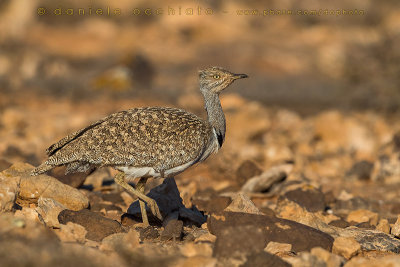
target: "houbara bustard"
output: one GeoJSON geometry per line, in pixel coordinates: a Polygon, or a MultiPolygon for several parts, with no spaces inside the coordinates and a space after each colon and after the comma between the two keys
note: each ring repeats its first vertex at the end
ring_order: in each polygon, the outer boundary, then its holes
{"type": "Polygon", "coordinates": [[[149,225],[146,210],[146,204],[157,218],[162,219],[157,203],[152,199],[144,194],[144,188],[148,177],[160,178],[170,177],[182,172],[189,167],[206,159],[210,154],[215,153],[220,149],[224,141],[226,129],[226,121],[218,95],[235,80],[248,77],[246,74],[234,74],[220,67],[211,67],[199,71],[199,80],[200,90],[204,97],[208,120],[204,120],[197,116],[184,110],[167,107],[151,107],[135,108],[114,113],[82,129],[71,134],[52,145],[47,149],[48,159],[32,171],[32,175],[41,174],[57,166],[66,166],[66,173],[83,172],[101,167],[112,167],[120,172],[114,177],[115,182],[139,198],[143,224],[149,225]],[[133,178],[139,178],[135,189],[126,181],[133,178]]]}

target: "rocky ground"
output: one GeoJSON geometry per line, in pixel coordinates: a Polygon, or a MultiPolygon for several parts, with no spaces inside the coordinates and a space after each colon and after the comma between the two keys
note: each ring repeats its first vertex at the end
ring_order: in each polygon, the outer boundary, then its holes
{"type": "MultiPolygon", "coordinates": [[[[373,112],[365,113],[329,111],[306,117],[285,109],[269,109],[259,103],[246,100],[234,94],[222,96],[222,104],[226,112],[228,133],[223,149],[204,163],[191,168],[174,179],[150,180],[147,186],[148,195],[157,200],[164,218],[163,222],[151,217],[151,226],[146,228],[141,223],[138,201],[112,181],[113,169],[100,169],[91,174],[64,175],[62,167],[44,175],[30,177],[29,171],[45,158],[44,149],[54,141],[108,113],[131,106],[152,105],[164,105],[160,102],[141,100],[118,100],[107,103],[98,99],[77,104],[61,99],[54,101],[52,97],[37,99],[29,95],[10,98],[7,94],[1,96],[4,103],[0,119],[0,155],[0,237],[2,266],[35,266],[155,266],[378,266],[397,266],[400,261],[400,203],[398,199],[400,186],[399,154],[400,150],[400,123],[373,112]]],[[[190,110],[201,113],[202,107],[201,97],[190,96],[190,110]]],[[[188,104],[187,95],[177,101],[188,104]]]]}

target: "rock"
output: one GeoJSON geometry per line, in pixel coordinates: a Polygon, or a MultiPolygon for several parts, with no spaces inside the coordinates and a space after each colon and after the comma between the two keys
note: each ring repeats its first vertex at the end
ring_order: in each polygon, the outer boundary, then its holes
{"type": "Polygon", "coordinates": [[[212,257],[213,249],[211,244],[209,243],[201,243],[197,244],[189,242],[191,243],[189,243],[184,244],[181,248],[180,246],[180,251],[183,256],[188,257],[201,256],[208,257],[212,257]]]}
{"type": "Polygon", "coordinates": [[[103,239],[100,248],[100,250],[110,251],[114,250],[115,251],[122,249],[127,249],[131,250],[139,246],[140,241],[139,237],[139,233],[136,230],[132,229],[127,233],[118,233],[112,234],[108,236],[103,239]]]}
{"type": "Polygon", "coordinates": [[[329,224],[328,222],[328,225],[341,228],[345,228],[351,225],[346,221],[342,219],[338,219],[340,220],[335,220],[330,222],[329,224]]]}
{"type": "Polygon", "coordinates": [[[92,240],[97,241],[101,241],[105,237],[112,234],[122,232],[123,230],[119,222],[103,217],[97,213],[84,209],[79,211],[65,210],[61,211],[58,217],[59,223],[65,224],[68,222],[72,222],[81,225],[85,227],[87,231],[87,235],[86,238],[92,240]]]}
{"type": "Polygon", "coordinates": [[[21,210],[17,210],[14,214],[15,217],[18,218],[22,218],[27,222],[33,222],[37,223],[41,220],[39,220],[39,216],[36,210],[32,208],[23,207],[21,210]]]}
{"type": "Polygon", "coordinates": [[[1,159],[0,157],[0,172],[10,167],[11,165],[12,167],[12,164],[4,159],[1,159]]]}
{"type": "Polygon", "coordinates": [[[14,177],[7,176],[2,173],[0,173],[0,212],[3,212],[12,211],[13,207],[18,195],[19,191],[19,184],[20,180],[16,179],[12,178],[14,177]]]}
{"type": "Polygon", "coordinates": [[[374,166],[374,164],[368,161],[364,160],[362,161],[356,162],[352,167],[347,173],[348,176],[353,176],[358,179],[361,180],[370,180],[374,166]]]}
{"type": "Polygon", "coordinates": [[[174,266],[181,267],[186,267],[190,266],[197,267],[213,267],[217,266],[217,259],[209,257],[199,256],[195,256],[193,257],[180,259],[178,263],[174,264],[174,266]]]}
{"type": "Polygon", "coordinates": [[[183,222],[180,220],[170,220],[165,227],[164,231],[161,234],[161,240],[163,241],[172,240],[170,239],[176,240],[180,240],[182,234],[183,228],[183,222]]]}
{"type": "Polygon", "coordinates": [[[273,242],[273,241],[268,243],[264,250],[265,251],[272,254],[280,256],[280,255],[284,255],[290,253],[292,250],[292,244],[273,242]]]}
{"type": "Polygon", "coordinates": [[[36,210],[43,220],[47,227],[55,227],[59,228],[60,224],[58,220],[58,216],[61,211],[66,209],[66,207],[54,200],[50,198],[46,198],[40,197],[38,200],[38,206],[36,210]]]}
{"type": "Polygon", "coordinates": [[[304,186],[291,191],[286,192],[284,195],[286,198],[297,203],[311,212],[324,211],[326,206],[325,201],[325,197],[323,193],[319,190],[311,186],[304,186]]]}
{"type": "Polygon", "coordinates": [[[160,236],[160,234],[156,227],[151,226],[149,226],[145,228],[141,227],[137,227],[136,230],[137,231],[139,232],[140,238],[142,240],[154,240],[159,238],[160,236]]]}
{"type": "Polygon", "coordinates": [[[260,175],[262,173],[262,169],[253,161],[249,160],[244,160],[239,167],[236,172],[236,179],[239,186],[243,186],[246,182],[248,180],[253,177],[260,175]]]}
{"type": "Polygon", "coordinates": [[[360,256],[356,257],[354,257],[343,266],[346,267],[396,267],[400,266],[400,256],[398,255],[388,255],[390,256],[386,256],[377,258],[365,258],[360,256]]]}
{"type": "Polygon", "coordinates": [[[259,192],[259,193],[268,191],[274,184],[285,180],[293,168],[293,164],[284,164],[272,168],[264,172],[258,176],[252,178],[247,181],[242,187],[242,192],[259,192]]]}
{"type": "Polygon", "coordinates": [[[389,234],[390,232],[390,227],[389,223],[387,219],[380,219],[378,225],[376,226],[376,230],[380,231],[384,233],[389,234]]]}
{"type": "Polygon", "coordinates": [[[225,211],[238,212],[250,213],[255,214],[262,214],[246,194],[242,193],[238,193],[233,199],[232,203],[226,208],[225,207],[225,211]]]}
{"type": "Polygon", "coordinates": [[[55,232],[59,238],[62,242],[73,242],[84,243],[85,241],[85,237],[87,233],[86,228],[78,224],[70,222],[69,222],[64,225],[60,225],[60,229],[56,231],[55,232]]]}
{"type": "Polygon", "coordinates": [[[391,234],[397,237],[400,237],[400,215],[399,215],[395,223],[392,227],[391,230],[391,234]]]}
{"type": "Polygon", "coordinates": [[[315,255],[314,255],[309,252],[302,252],[295,257],[286,257],[285,260],[293,266],[310,267],[325,267],[327,266],[325,262],[321,259],[315,255]]]}
{"type": "Polygon", "coordinates": [[[218,214],[213,214],[209,219],[207,224],[211,233],[217,236],[214,251],[214,255],[218,257],[239,257],[263,250],[267,245],[271,241],[291,244],[294,252],[308,250],[313,247],[320,246],[330,251],[333,243],[333,238],[328,235],[310,227],[291,221],[277,218],[272,216],[232,212],[223,212],[218,214]]]}
{"type": "Polygon", "coordinates": [[[368,200],[365,199],[360,197],[355,197],[345,200],[337,199],[339,200],[335,203],[334,210],[337,211],[345,211],[363,209],[369,210],[371,209],[371,205],[368,200]]]}
{"type": "MultiPolygon", "coordinates": [[[[156,201],[158,205],[163,218],[176,211],[180,212],[179,213],[179,217],[185,222],[195,224],[199,226],[205,222],[206,220],[205,216],[198,211],[195,207],[189,209],[184,206],[181,198],[174,178],[165,178],[162,184],[152,189],[147,196],[148,196],[156,201]]],[[[141,217],[139,202],[135,201],[128,209],[127,213],[132,215],[136,217],[141,217]]],[[[147,208],[149,219],[154,218],[147,206],[147,208]]]]}
{"type": "Polygon", "coordinates": [[[204,209],[206,211],[209,213],[221,212],[222,211],[226,208],[232,203],[232,199],[229,197],[225,196],[221,196],[217,195],[217,196],[211,198],[207,203],[204,209]]]}
{"type": "Polygon", "coordinates": [[[361,252],[361,247],[360,245],[354,238],[350,237],[337,237],[339,238],[335,238],[335,240],[333,244],[332,252],[336,254],[340,255],[346,258],[347,259],[349,259],[354,256],[361,252]]]}
{"type": "Polygon", "coordinates": [[[347,221],[350,222],[362,223],[366,222],[370,224],[371,225],[377,225],[379,219],[379,215],[376,213],[372,212],[368,210],[360,209],[361,210],[356,210],[349,213],[347,217],[347,221]]]}
{"type": "Polygon", "coordinates": [[[81,172],[65,174],[66,168],[66,167],[62,166],[64,167],[58,167],[53,169],[49,171],[48,175],[57,179],[57,180],[74,188],[78,188],[83,185],[88,175],[88,173],[81,173],[81,172]]]}
{"type": "Polygon", "coordinates": [[[254,253],[248,256],[246,262],[243,264],[239,266],[243,267],[264,266],[279,267],[287,267],[291,266],[291,265],[283,260],[279,257],[264,251],[259,251],[261,252],[254,253]]]}
{"type": "Polygon", "coordinates": [[[212,233],[207,232],[207,233],[201,235],[196,238],[195,238],[194,242],[197,243],[206,242],[210,243],[214,243],[216,239],[216,236],[211,234],[212,233]]]}
{"type": "Polygon", "coordinates": [[[72,210],[80,210],[89,206],[88,198],[78,190],[62,183],[55,178],[45,175],[31,176],[30,173],[33,168],[31,165],[23,163],[16,163],[6,170],[1,173],[7,177],[11,177],[16,180],[19,185],[19,192],[17,198],[17,203],[23,205],[27,203],[37,203],[39,197],[47,198],[51,198],[68,208],[72,210]]]}
{"type": "Polygon", "coordinates": [[[328,251],[324,249],[319,247],[316,247],[311,249],[311,255],[313,255],[317,257],[319,259],[325,262],[326,266],[327,267],[339,267],[344,265],[345,261],[346,260],[342,257],[338,255],[333,254],[328,251]]]}

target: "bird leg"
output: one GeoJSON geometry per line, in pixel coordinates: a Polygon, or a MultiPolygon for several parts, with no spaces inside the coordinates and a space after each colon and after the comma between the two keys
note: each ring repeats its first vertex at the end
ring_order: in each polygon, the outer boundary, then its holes
{"type": "MultiPolygon", "coordinates": [[[[135,189],[126,182],[125,177],[125,173],[121,172],[120,171],[117,175],[116,174],[114,178],[115,182],[136,196],[141,200],[147,203],[147,204],[150,208],[151,212],[159,219],[162,220],[162,216],[160,212],[157,204],[155,200],[147,196],[143,193],[138,190],[135,189]]],[[[143,212],[142,214],[142,220],[143,218],[143,212]]]]}
{"type": "MultiPolygon", "coordinates": [[[[146,208],[145,203],[143,200],[139,199],[140,209],[141,211],[143,224],[147,227],[149,225],[146,208]]],[[[148,178],[145,178],[141,177],[137,183],[136,186],[136,190],[143,194],[145,193],[145,185],[147,181],[148,178]]]]}

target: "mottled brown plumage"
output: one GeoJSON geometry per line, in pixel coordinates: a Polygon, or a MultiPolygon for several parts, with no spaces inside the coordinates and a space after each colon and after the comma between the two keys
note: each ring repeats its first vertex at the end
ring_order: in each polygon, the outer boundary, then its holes
{"type": "Polygon", "coordinates": [[[49,157],[44,163],[32,171],[32,175],[37,175],[45,172],[57,166],[67,165],[67,172],[82,172],[99,167],[110,166],[121,171],[115,178],[116,182],[139,198],[142,215],[144,224],[148,224],[145,202],[149,207],[153,214],[160,219],[162,218],[156,202],[144,194],[144,186],[148,177],[161,177],[172,176],[186,169],[196,163],[205,160],[209,155],[218,151],[224,141],[226,128],[225,117],[219,99],[219,93],[231,84],[234,80],[248,77],[244,74],[235,74],[218,67],[211,67],[199,72],[199,78],[200,90],[204,97],[207,114],[207,120],[202,119],[193,114],[183,110],[166,107],[154,107],[136,108],[115,113],[84,128],[62,139],[48,148],[47,153],[49,157]],[[129,177],[140,178],[136,190],[125,181],[125,174],[129,177]]]}

